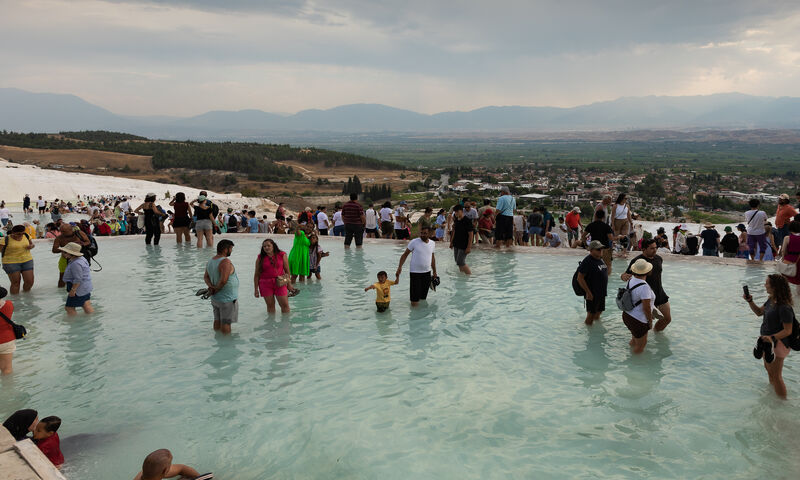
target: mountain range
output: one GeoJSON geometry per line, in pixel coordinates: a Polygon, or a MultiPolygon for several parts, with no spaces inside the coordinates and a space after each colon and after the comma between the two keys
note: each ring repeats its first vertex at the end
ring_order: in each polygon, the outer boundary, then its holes
{"type": "Polygon", "coordinates": [[[232,138],[239,139],[273,133],[280,134],[304,132],[379,133],[391,132],[428,134],[478,132],[606,131],[640,129],[680,129],[703,128],[736,129],[766,128],[771,129],[800,129],[800,97],[767,97],[730,93],[701,96],[660,96],[628,97],[569,108],[553,107],[492,106],[467,111],[445,112],[429,115],[378,104],[359,104],[345,105],[325,110],[309,109],[288,116],[259,110],[213,111],[187,118],[158,116],[140,117],[119,115],[92,104],[74,95],[30,92],[14,88],[0,88],[0,129],[27,132],[48,132],[86,130],[117,130],[153,138],[176,139],[232,138]]]}

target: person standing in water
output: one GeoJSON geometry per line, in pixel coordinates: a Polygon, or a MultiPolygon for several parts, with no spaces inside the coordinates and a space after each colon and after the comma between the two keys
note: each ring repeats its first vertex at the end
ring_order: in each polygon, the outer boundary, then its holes
{"type": "Polygon", "coordinates": [[[201,191],[196,201],[192,205],[196,217],[195,228],[197,239],[197,248],[202,248],[204,238],[208,247],[213,245],[214,222],[215,214],[215,207],[212,202],[208,200],[206,191],[201,191]]]}
{"type": "Polygon", "coordinates": [[[608,268],[603,258],[603,251],[609,247],[599,240],[592,240],[589,245],[589,254],[581,262],[577,271],[577,282],[584,291],[585,305],[587,313],[585,320],[585,325],[592,325],[594,321],[599,320],[602,313],[605,309],[605,302],[607,294],[608,276],[608,268]]]}
{"type": "Polygon", "coordinates": [[[409,255],[412,255],[410,266],[410,298],[412,307],[417,306],[420,300],[425,300],[432,282],[432,278],[436,277],[436,268],[434,251],[435,249],[435,243],[429,239],[429,229],[425,227],[421,227],[418,237],[409,242],[405,251],[401,256],[398,267],[396,271],[396,277],[399,278],[404,264],[409,255]]]}
{"type": "Polygon", "coordinates": [[[86,314],[90,314],[94,312],[90,299],[93,288],[91,277],[91,270],[88,262],[81,251],[81,246],[76,243],[70,243],[60,248],[62,255],[68,263],[63,276],[68,292],[65,308],[68,315],[73,316],[77,314],[76,308],[82,308],[86,314]]]}
{"type": "Polygon", "coordinates": [[[182,192],[178,192],[169,204],[174,208],[174,215],[172,225],[174,229],[177,243],[181,245],[183,238],[187,244],[191,244],[190,231],[190,227],[193,213],[190,204],[185,199],[185,194],[182,192]]]}
{"type": "Polygon", "coordinates": [[[453,208],[453,214],[454,218],[453,225],[453,233],[451,236],[449,248],[453,249],[455,261],[460,271],[467,275],[471,275],[471,270],[466,263],[466,256],[470,253],[474,235],[474,228],[471,220],[464,215],[464,207],[457,203],[453,208]]]}
{"type": "Polygon", "coordinates": [[[767,276],[765,287],[768,297],[767,301],[760,307],[753,300],[752,296],[742,295],[755,315],[763,317],[757,346],[754,350],[754,354],[758,360],[764,355],[764,365],[768,375],[770,383],[779,397],[785,399],[787,395],[787,390],[782,377],[782,372],[784,361],[792,349],[784,342],[792,332],[794,315],[792,296],[788,282],[781,274],[772,274],[767,276]],[[772,353],[771,358],[767,358],[766,352],[772,353]],[[772,348],[764,348],[765,345],[772,348]]]}
{"type": "Polygon", "coordinates": [[[227,335],[231,333],[231,324],[238,321],[238,299],[239,279],[234,267],[229,258],[235,245],[231,240],[223,239],[217,243],[217,254],[208,261],[205,271],[204,278],[205,283],[208,287],[208,292],[211,296],[211,301],[214,317],[213,329],[227,335]]]}
{"type": "Polygon", "coordinates": [[[624,281],[628,281],[633,277],[632,267],[636,261],[642,259],[652,265],[652,269],[646,279],[646,281],[656,295],[653,303],[655,307],[660,313],[662,318],[658,319],[653,330],[659,332],[664,330],[670,323],[672,319],[669,297],[664,291],[662,281],[662,267],[663,261],[662,257],[657,254],[657,248],[656,239],[652,239],[642,240],[642,253],[636,257],[630,262],[626,271],[619,277],[624,281]]]}
{"type": "Polygon", "coordinates": [[[256,261],[254,277],[254,296],[263,298],[267,306],[267,313],[275,313],[275,305],[276,299],[282,313],[289,313],[288,292],[291,285],[285,284],[278,286],[278,279],[289,273],[289,263],[287,254],[281,250],[273,240],[268,238],[262,242],[261,250],[256,261]]]}
{"type": "Polygon", "coordinates": [[[150,245],[152,240],[155,246],[159,244],[161,233],[161,229],[160,220],[161,214],[156,204],[156,193],[147,193],[144,203],[137,207],[133,212],[138,214],[143,211],[144,217],[145,239],[146,245],[150,245]]]}

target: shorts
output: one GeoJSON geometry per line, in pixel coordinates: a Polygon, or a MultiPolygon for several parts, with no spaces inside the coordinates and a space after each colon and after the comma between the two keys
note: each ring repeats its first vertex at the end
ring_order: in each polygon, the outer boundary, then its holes
{"type": "Polygon", "coordinates": [[[454,258],[456,263],[459,267],[467,265],[465,261],[467,254],[466,250],[457,248],[453,249],[454,254],[454,258]]]}
{"type": "Polygon", "coordinates": [[[288,296],[288,286],[286,285],[279,287],[277,287],[275,278],[265,278],[259,280],[259,293],[262,298],[267,298],[275,296],[277,297],[288,296]]]}
{"type": "Polygon", "coordinates": [[[761,255],[764,255],[768,247],[766,238],[766,234],[754,235],[756,234],[748,234],[747,239],[747,243],[749,250],[751,256],[755,256],[756,246],[758,246],[761,255]]]}
{"type": "Polygon", "coordinates": [[[187,216],[186,217],[182,217],[176,218],[173,220],[173,227],[176,228],[180,228],[189,227],[191,223],[191,218],[187,216]]]}
{"type": "Polygon", "coordinates": [[[390,221],[383,221],[380,225],[382,236],[385,238],[391,238],[392,233],[393,229],[393,223],[390,221]]]}
{"type": "Polygon", "coordinates": [[[16,342],[15,340],[11,340],[11,341],[0,344],[0,355],[9,354],[11,354],[15,352],[16,348],[16,342]]]}
{"type": "Polygon", "coordinates": [[[345,229],[345,225],[337,225],[339,226],[334,226],[333,231],[333,236],[344,236],[345,229]]]}
{"type": "Polygon", "coordinates": [[[34,260],[29,260],[22,263],[16,263],[4,264],[2,265],[3,269],[6,273],[10,275],[14,273],[29,271],[34,269],[34,260]]]}
{"type": "Polygon", "coordinates": [[[211,301],[215,323],[218,322],[222,324],[230,325],[232,323],[238,322],[238,301],[234,300],[233,302],[218,302],[212,298],[211,301]]]}
{"type": "Polygon", "coordinates": [[[774,345],[774,353],[776,358],[780,358],[782,359],[787,357],[792,350],[784,344],[782,340],[778,340],[774,345]]]}
{"type": "Polygon", "coordinates": [[[1,219],[0,220],[0,224],[1,222],[3,226],[6,226],[8,224],[9,220],[9,218],[3,218],[1,219]]]}
{"type": "Polygon", "coordinates": [[[45,214],[45,209],[46,211],[45,207],[38,207],[38,211],[40,215],[41,215],[45,214]]]}
{"type": "Polygon", "coordinates": [[[605,304],[606,296],[595,295],[593,294],[594,299],[592,301],[586,300],[586,309],[587,313],[599,313],[605,311],[605,304]]]}
{"type": "Polygon", "coordinates": [[[390,304],[390,302],[376,302],[377,311],[380,312],[385,312],[388,308],[390,304]]]}
{"type": "Polygon", "coordinates": [[[60,258],[59,256],[58,267],[59,271],[62,275],[64,273],[66,268],[68,264],[68,260],[62,256],[60,258]]]}
{"type": "Polygon", "coordinates": [[[376,228],[367,228],[366,231],[367,234],[377,234],[378,229],[376,228]]]}
{"type": "Polygon", "coordinates": [[[319,234],[322,235],[327,236],[328,234],[328,229],[326,228],[324,229],[320,228],[319,230],[319,234]]]}
{"type": "Polygon", "coordinates": [[[514,239],[513,217],[506,215],[497,215],[496,219],[495,234],[495,239],[499,241],[510,240],[514,239]]]}
{"type": "Polygon", "coordinates": [[[737,254],[736,253],[724,252],[723,253],[723,257],[726,258],[736,258],[737,256],[737,254]]]}
{"type": "Polygon", "coordinates": [[[540,227],[530,227],[528,231],[530,236],[537,235],[541,235],[542,233],[542,228],[540,227]]]}
{"type": "Polygon", "coordinates": [[[78,308],[83,307],[86,302],[90,300],[91,294],[87,294],[82,296],[76,296],[72,297],[67,295],[66,303],[66,307],[74,308],[78,308]]]}
{"type": "Polygon", "coordinates": [[[311,273],[309,274],[321,274],[321,267],[322,266],[318,265],[314,268],[310,268],[309,272],[311,273]]]}
{"type": "Polygon", "coordinates": [[[647,335],[649,328],[648,324],[641,322],[627,313],[628,312],[623,312],[623,321],[626,326],[629,330],[634,338],[641,338],[647,335]]]}
{"type": "Polygon", "coordinates": [[[345,239],[344,243],[346,246],[350,246],[352,240],[355,239],[356,246],[362,246],[364,234],[364,230],[362,225],[358,224],[346,224],[343,226],[345,234],[344,233],[345,239]]]}
{"type": "Polygon", "coordinates": [[[394,230],[396,239],[400,240],[403,239],[408,239],[410,236],[408,230],[404,229],[396,229],[394,230]]]}
{"type": "Polygon", "coordinates": [[[416,302],[426,299],[431,283],[432,277],[431,272],[420,273],[410,272],[410,285],[409,289],[411,302],[416,302]]]}
{"type": "Polygon", "coordinates": [[[213,222],[209,219],[205,219],[201,220],[199,218],[195,223],[195,232],[208,231],[213,231],[213,222]]]}

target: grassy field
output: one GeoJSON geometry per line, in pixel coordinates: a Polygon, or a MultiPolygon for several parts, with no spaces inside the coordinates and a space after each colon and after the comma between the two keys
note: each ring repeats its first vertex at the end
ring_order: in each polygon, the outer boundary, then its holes
{"type": "Polygon", "coordinates": [[[360,142],[339,142],[334,145],[320,144],[320,147],[328,147],[415,167],[431,167],[480,165],[490,167],[519,163],[549,164],[601,170],[609,169],[639,171],[661,168],[696,171],[701,173],[738,172],[765,175],[778,175],[800,177],[800,144],[759,144],[731,141],[720,142],[682,141],[649,142],[627,141],[561,141],[521,140],[517,141],[488,139],[480,140],[418,138],[406,137],[382,141],[373,139],[360,142]]]}

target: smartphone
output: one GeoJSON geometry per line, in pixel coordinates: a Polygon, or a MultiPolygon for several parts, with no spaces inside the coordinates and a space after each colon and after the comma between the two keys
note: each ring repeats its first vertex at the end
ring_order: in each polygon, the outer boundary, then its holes
{"type": "Polygon", "coordinates": [[[741,288],[743,288],[743,292],[746,298],[750,298],[750,296],[749,289],[747,285],[745,285],[741,288]]]}

